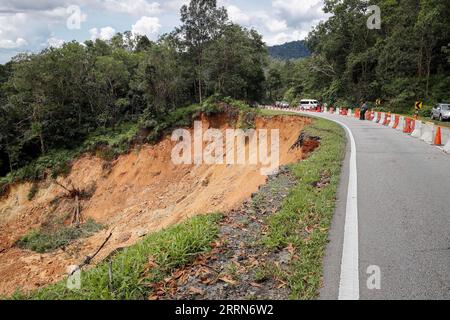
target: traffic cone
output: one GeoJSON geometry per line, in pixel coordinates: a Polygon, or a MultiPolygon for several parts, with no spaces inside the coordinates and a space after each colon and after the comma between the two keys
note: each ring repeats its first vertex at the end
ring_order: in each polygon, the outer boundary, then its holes
{"type": "Polygon", "coordinates": [[[415,130],[416,123],[416,119],[413,119],[411,122],[411,132],[409,133],[413,133],[415,130]]]}
{"type": "Polygon", "coordinates": [[[442,138],[441,131],[441,127],[438,127],[437,130],[436,136],[434,141],[434,145],[441,146],[442,144],[442,138]]]}

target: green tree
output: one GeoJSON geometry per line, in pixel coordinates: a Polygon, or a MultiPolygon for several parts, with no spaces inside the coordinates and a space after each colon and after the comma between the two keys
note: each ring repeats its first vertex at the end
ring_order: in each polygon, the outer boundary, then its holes
{"type": "Polygon", "coordinates": [[[205,92],[212,94],[218,94],[222,96],[228,96],[238,99],[244,99],[256,101],[262,98],[264,91],[263,85],[265,80],[264,71],[265,60],[267,55],[267,50],[260,35],[254,30],[249,31],[237,25],[230,25],[225,27],[221,36],[209,44],[204,53],[205,59],[204,65],[208,72],[205,78],[206,88],[205,92]]]}
{"type": "Polygon", "coordinates": [[[204,52],[209,43],[218,38],[222,33],[228,22],[228,14],[224,7],[217,7],[217,0],[191,0],[189,5],[183,5],[180,12],[182,25],[176,29],[173,35],[176,38],[182,52],[186,52],[186,60],[192,65],[192,69],[195,75],[195,87],[198,99],[201,104],[204,94],[204,84],[206,71],[204,67],[204,52]]]}

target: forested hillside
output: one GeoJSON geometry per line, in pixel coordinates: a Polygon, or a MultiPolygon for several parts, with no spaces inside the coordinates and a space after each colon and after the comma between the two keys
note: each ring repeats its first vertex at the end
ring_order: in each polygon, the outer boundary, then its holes
{"type": "MultiPolygon", "coordinates": [[[[50,48],[36,54],[23,54],[16,57],[9,63],[0,67],[0,177],[10,172],[22,168],[20,172],[14,174],[20,179],[33,179],[41,177],[46,167],[56,168],[72,156],[75,150],[86,146],[86,139],[90,139],[87,143],[109,143],[109,137],[125,142],[132,139],[139,129],[145,129],[151,139],[156,137],[166,128],[167,123],[194,108],[184,108],[192,104],[204,102],[205,98],[214,95],[239,99],[251,102],[261,100],[264,93],[264,65],[267,59],[267,50],[258,32],[230,23],[225,8],[218,8],[215,1],[194,1],[181,9],[181,26],[155,43],[144,37],[135,37],[129,32],[118,34],[109,41],[88,41],[83,44],[76,42],[67,43],[61,48],[50,48]],[[184,107],[179,113],[173,112],[184,107]]],[[[15,180],[11,177],[3,180],[4,184],[15,180]]]]}
{"type": "Polygon", "coordinates": [[[362,100],[374,101],[379,98],[384,100],[382,108],[399,112],[412,112],[415,101],[422,100],[428,105],[444,101],[450,101],[450,26],[448,19],[450,12],[450,1],[434,0],[401,1],[387,0],[370,1],[377,5],[381,8],[381,30],[369,30],[366,25],[369,16],[366,1],[354,0],[335,1],[329,0],[325,2],[325,11],[333,15],[329,20],[317,26],[309,35],[307,43],[312,52],[312,57],[294,62],[290,61],[283,63],[275,61],[271,64],[268,74],[268,93],[274,98],[283,98],[293,101],[303,96],[318,98],[326,102],[355,107],[362,100]]]}
{"type": "Polygon", "coordinates": [[[301,58],[310,56],[310,51],[306,46],[305,41],[292,41],[294,42],[289,42],[281,45],[273,46],[268,47],[269,55],[273,58],[284,60],[300,59],[301,58]]]}

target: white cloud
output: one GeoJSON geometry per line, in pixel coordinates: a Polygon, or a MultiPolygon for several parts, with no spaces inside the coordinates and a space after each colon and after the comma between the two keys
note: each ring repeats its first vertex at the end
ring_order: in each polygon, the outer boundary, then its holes
{"type": "Polygon", "coordinates": [[[65,42],[64,40],[56,38],[55,36],[52,36],[48,39],[47,40],[46,45],[50,47],[58,48],[62,47],[65,42]]]}
{"type": "Polygon", "coordinates": [[[144,35],[148,37],[150,39],[154,40],[156,39],[161,28],[162,27],[158,18],[156,17],[151,17],[143,16],[132,26],[132,30],[131,31],[133,35],[144,35]]]}
{"type": "Polygon", "coordinates": [[[308,32],[307,31],[297,30],[292,30],[294,31],[287,32],[283,32],[268,36],[265,39],[266,43],[271,46],[283,44],[287,42],[295,41],[304,39],[308,34],[308,32]]]}
{"type": "Polygon", "coordinates": [[[288,25],[297,27],[300,26],[304,29],[310,29],[312,25],[317,24],[319,21],[324,20],[329,16],[324,13],[322,9],[324,5],[324,0],[273,0],[272,5],[275,10],[277,15],[283,17],[288,21],[288,25]]]}
{"type": "Polygon", "coordinates": [[[0,48],[5,49],[14,49],[22,47],[27,45],[28,44],[26,40],[22,38],[18,38],[14,40],[8,39],[0,39],[0,48]]]}
{"type": "Polygon", "coordinates": [[[183,5],[185,5],[189,4],[189,0],[171,0],[167,1],[167,0],[163,2],[163,8],[167,10],[177,11],[178,12],[183,5]]]}
{"type": "Polygon", "coordinates": [[[243,12],[240,8],[234,5],[229,5],[227,8],[228,14],[231,21],[238,24],[248,25],[251,21],[251,17],[243,12]]]}
{"type": "MultiPolygon", "coordinates": [[[[48,3],[41,3],[42,8],[35,4],[34,6],[28,1],[19,1],[15,2],[11,1],[7,1],[0,4],[0,9],[4,10],[0,18],[0,49],[11,50],[12,54],[17,52],[13,49],[21,48],[22,50],[31,48],[38,49],[49,44],[47,40],[53,36],[51,30],[64,25],[68,16],[66,8],[62,7],[53,7],[48,3]]],[[[56,45],[56,39],[51,39],[53,45],[56,45]]],[[[86,15],[82,15],[81,20],[86,19],[86,15]]]]}
{"type": "Polygon", "coordinates": [[[157,2],[150,2],[146,0],[105,0],[101,2],[105,8],[110,11],[130,14],[133,15],[155,15],[161,13],[161,5],[157,2]]]}
{"type": "Polygon", "coordinates": [[[90,36],[91,36],[91,40],[94,41],[98,39],[106,41],[111,39],[116,33],[116,30],[113,28],[109,26],[105,27],[100,29],[100,30],[97,28],[93,28],[89,30],[90,36]]]}

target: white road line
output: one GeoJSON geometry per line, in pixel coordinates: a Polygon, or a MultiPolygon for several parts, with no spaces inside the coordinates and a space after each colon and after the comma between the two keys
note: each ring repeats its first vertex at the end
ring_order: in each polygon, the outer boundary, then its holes
{"type": "Polygon", "coordinates": [[[343,250],[341,268],[339,291],[339,300],[359,300],[359,243],[358,220],[357,176],[356,145],[353,134],[349,127],[343,123],[337,120],[315,114],[311,114],[297,111],[297,113],[323,118],[339,124],[347,131],[350,138],[350,144],[351,148],[350,155],[349,178],[347,198],[343,250]]]}
{"type": "Polygon", "coordinates": [[[356,149],[356,145],[354,137],[349,127],[339,121],[332,120],[338,123],[346,129],[349,135],[351,144],[348,190],[347,199],[345,225],[343,249],[339,291],[339,300],[359,300],[359,244],[358,221],[358,209],[357,186],[357,172],[356,149]]]}

